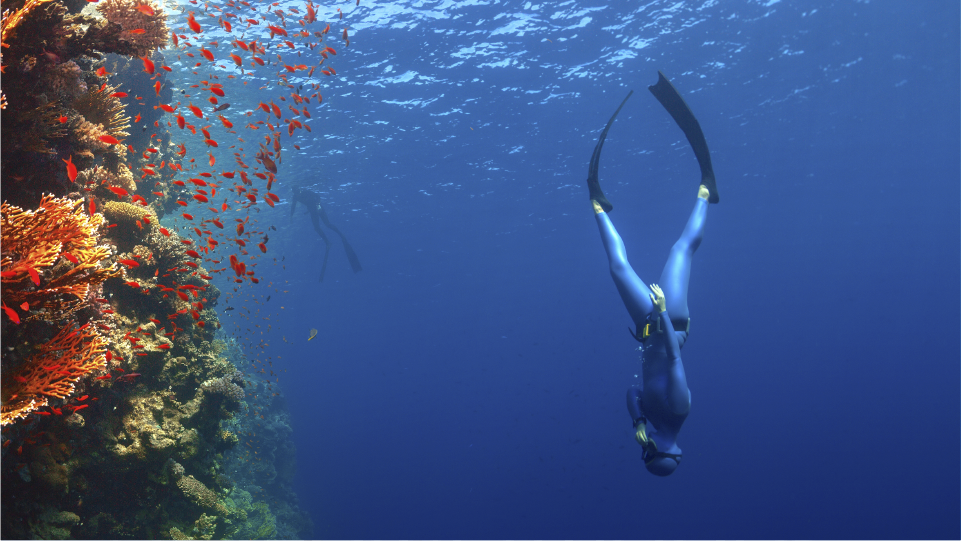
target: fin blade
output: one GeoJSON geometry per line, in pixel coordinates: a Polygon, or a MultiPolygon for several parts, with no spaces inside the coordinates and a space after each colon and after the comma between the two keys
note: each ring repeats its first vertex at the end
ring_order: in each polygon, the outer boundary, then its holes
{"type": "Polygon", "coordinates": [[[692,148],[701,170],[702,177],[701,182],[710,192],[709,203],[719,203],[715,178],[708,148],[703,132],[696,118],[691,110],[677,90],[661,71],[658,71],[659,79],[656,84],[648,87],[651,92],[668,112],[684,133],[692,148]]]}
{"type": "Polygon", "coordinates": [[[609,120],[603,131],[601,132],[590,161],[588,181],[591,199],[597,201],[601,206],[605,212],[610,212],[613,208],[611,203],[607,199],[599,185],[598,169],[601,151],[608,132],[620,111],[634,92],[631,90],[622,102],[609,120]]]}

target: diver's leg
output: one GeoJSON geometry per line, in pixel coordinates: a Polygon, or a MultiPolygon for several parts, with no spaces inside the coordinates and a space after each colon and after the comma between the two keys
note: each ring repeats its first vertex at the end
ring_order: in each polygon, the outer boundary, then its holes
{"type": "Polygon", "coordinates": [[[680,238],[673,246],[662,273],[659,284],[664,292],[667,305],[667,311],[672,320],[686,319],[690,317],[687,300],[692,256],[701,242],[707,214],[709,191],[702,186],[699,192],[696,204],[680,238]]]}
{"type": "Polygon", "coordinates": [[[636,274],[628,262],[624,243],[614,227],[609,217],[595,201],[594,206],[596,219],[604,247],[608,256],[611,275],[623,301],[635,325],[639,330],[645,324],[647,317],[653,310],[653,304],[650,298],[650,289],[636,274]]]}

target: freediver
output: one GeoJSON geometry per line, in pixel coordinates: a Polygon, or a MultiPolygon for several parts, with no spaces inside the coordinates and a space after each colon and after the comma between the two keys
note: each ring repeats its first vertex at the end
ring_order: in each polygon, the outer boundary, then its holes
{"type": "Polygon", "coordinates": [[[593,208],[616,287],[636,327],[631,333],[641,345],[642,385],[630,388],[627,393],[627,406],[633,421],[636,439],[643,449],[642,457],[647,470],[658,476],[669,476],[680,463],[682,452],[676,442],[678,433],[690,410],[690,396],[680,352],[689,335],[690,321],[687,298],[692,256],[702,239],[708,204],[719,200],[708,148],[699,123],[679,93],[662,73],[658,71],[660,80],[649,89],[681,128],[693,149],[701,170],[701,180],[694,209],[678,241],[673,245],[660,279],[661,287],[654,283],[649,287],[639,278],[628,262],[624,244],[607,214],[613,209],[599,186],[598,167],[602,147],[608,131],[632,92],[623,101],[602,131],[590,162],[588,184],[593,208]]]}
{"type": "Polygon", "coordinates": [[[339,235],[343,243],[346,254],[354,273],[361,271],[362,267],[356,254],[341,231],[329,221],[318,194],[305,188],[299,188],[295,190],[291,206],[290,216],[293,217],[297,202],[305,206],[315,230],[325,244],[325,253],[319,281],[323,281],[326,269],[331,243],[325,232],[320,226],[320,221],[323,221],[324,225],[339,235]]]}

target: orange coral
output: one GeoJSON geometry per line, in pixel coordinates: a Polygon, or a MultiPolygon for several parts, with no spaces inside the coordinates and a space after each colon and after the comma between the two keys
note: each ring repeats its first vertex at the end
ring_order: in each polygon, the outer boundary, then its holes
{"type": "Polygon", "coordinates": [[[15,368],[4,370],[1,384],[0,426],[9,424],[48,404],[48,397],[66,398],[74,391],[76,383],[83,375],[106,367],[106,343],[96,330],[87,324],[78,329],[71,325],[66,327],[52,339],[39,347],[39,351],[30,357],[26,363],[15,368]]]}
{"type": "Polygon", "coordinates": [[[10,36],[15,28],[34,7],[53,0],[27,0],[23,6],[12,14],[4,13],[0,27],[0,42],[5,43],[10,36]]]}
{"type": "Polygon", "coordinates": [[[4,202],[0,211],[0,247],[2,254],[0,261],[0,281],[3,285],[2,298],[6,306],[19,306],[26,302],[37,317],[53,321],[62,319],[82,306],[91,286],[99,285],[108,278],[120,275],[123,270],[115,266],[102,267],[100,262],[111,255],[109,247],[98,245],[99,237],[97,231],[104,219],[101,214],[85,215],[81,202],[45,195],[36,211],[27,211],[4,202]]]}

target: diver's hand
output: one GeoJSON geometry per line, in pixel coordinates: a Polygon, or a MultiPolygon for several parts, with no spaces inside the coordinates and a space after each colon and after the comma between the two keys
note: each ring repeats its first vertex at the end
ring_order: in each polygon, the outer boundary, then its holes
{"type": "Polygon", "coordinates": [[[653,303],[658,309],[659,312],[663,312],[666,311],[666,300],[663,292],[660,287],[656,284],[651,284],[650,289],[651,287],[652,293],[649,295],[653,303]]]}

